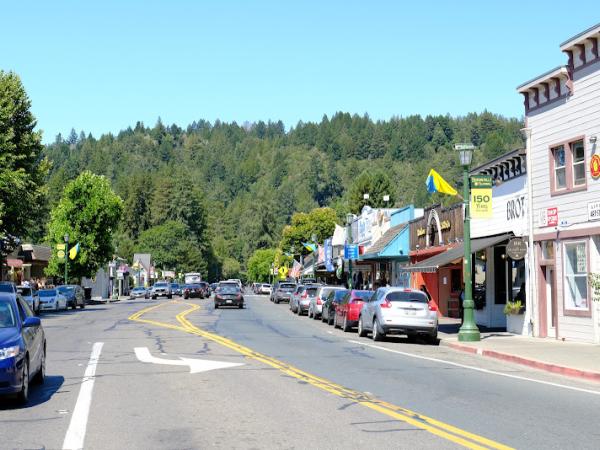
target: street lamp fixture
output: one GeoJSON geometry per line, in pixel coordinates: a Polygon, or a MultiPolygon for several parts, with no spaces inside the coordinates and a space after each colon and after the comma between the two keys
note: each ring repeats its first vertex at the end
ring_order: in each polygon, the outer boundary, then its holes
{"type": "Polygon", "coordinates": [[[480,340],[480,333],[475,322],[474,313],[474,302],[472,292],[472,274],[471,265],[472,257],[471,252],[470,229],[470,204],[469,206],[470,197],[469,168],[472,160],[472,154],[475,147],[469,143],[464,144],[456,144],[454,149],[458,150],[460,162],[463,167],[463,194],[464,216],[464,225],[463,246],[464,250],[463,263],[463,279],[464,283],[463,298],[463,323],[459,330],[458,341],[471,342],[480,340]]]}
{"type": "Polygon", "coordinates": [[[388,195],[384,195],[383,197],[383,201],[386,203],[388,203],[390,200],[390,196],[388,195]]]}
{"type": "Polygon", "coordinates": [[[369,200],[370,196],[370,194],[369,193],[365,193],[364,195],[363,193],[363,199],[365,200],[369,200]]]}

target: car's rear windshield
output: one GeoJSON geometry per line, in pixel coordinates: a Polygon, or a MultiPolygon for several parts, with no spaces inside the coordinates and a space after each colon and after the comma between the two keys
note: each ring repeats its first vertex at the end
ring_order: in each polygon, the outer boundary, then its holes
{"type": "Polygon", "coordinates": [[[294,284],[292,284],[284,283],[280,285],[280,289],[295,289],[296,285],[294,284]]]}
{"type": "Polygon", "coordinates": [[[20,287],[18,288],[17,289],[18,294],[19,293],[23,296],[30,296],[31,294],[31,288],[27,287],[20,287]]]}
{"type": "Polygon", "coordinates": [[[39,291],[39,296],[42,297],[51,297],[56,296],[57,293],[56,290],[41,290],[43,291],[39,291]]]}
{"type": "Polygon", "coordinates": [[[16,320],[14,311],[12,305],[8,301],[4,301],[0,300],[0,328],[11,328],[16,327],[16,320]]]}
{"type": "Polygon", "coordinates": [[[371,298],[373,294],[373,291],[370,291],[367,290],[363,291],[354,291],[354,297],[359,299],[362,300],[367,300],[371,298]]]}
{"type": "Polygon", "coordinates": [[[228,288],[232,287],[238,289],[239,287],[237,283],[220,283],[219,286],[221,289],[228,288]]]}
{"type": "Polygon", "coordinates": [[[348,290],[337,290],[334,295],[336,300],[341,300],[348,292],[348,290]]]}
{"type": "Polygon", "coordinates": [[[61,286],[57,288],[58,291],[62,293],[65,292],[70,292],[74,290],[74,287],[70,286],[61,286]]]}
{"type": "Polygon", "coordinates": [[[145,291],[145,288],[141,287],[136,287],[132,290],[135,291],[145,291]]]}
{"type": "Polygon", "coordinates": [[[226,286],[222,286],[221,293],[226,294],[236,294],[240,292],[240,290],[238,286],[232,285],[224,285],[226,286]]]}
{"type": "Polygon", "coordinates": [[[169,285],[166,283],[155,283],[155,285],[153,286],[158,287],[166,287],[169,285]]]}
{"type": "Polygon", "coordinates": [[[306,291],[308,296],[312,297],[316,296],[316,295],[318,288],[316,287],[310,287],[306,289],[306,291]]]}
{"type": "Polygon", "coordinates": [[[12,284],[4,283],[0,283],[0,292],[2,292],[13,293],[14,291],[13,285],[12,284]]]}
{"type": "Polygon", "coordinates": [[[272,286],[269,284],[262,284],[262,287],[266,287],[270,288],[272,286]]]}
{"type": "Polygon", "coordinates": [[[393,302],[411,302],[428,303],[428,298],[424,293],[416,292],[401,292],[395,291],[397,292],[392,292],[387,295],[387,300],[393,302]]]}
{"type": "Polygon", "coordinates": [[[179,286],[179,284],[175,283],[171,283],[171,287],[178,288],[179,286]]]}

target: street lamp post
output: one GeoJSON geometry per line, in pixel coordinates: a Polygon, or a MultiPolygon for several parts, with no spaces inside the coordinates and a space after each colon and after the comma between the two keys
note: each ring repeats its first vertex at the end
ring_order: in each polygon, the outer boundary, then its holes
{"type": "Polygon", "coordinates": [[[463,193],[464,215],[464,233],[463,237],[464,245],[463,277],[464,283],[463,314],[463,323],[459,330],[458,340],[465,342],[480,341],[480,333],[475,322],[474,315],[474,302],[472,292],[471,250],[470,231],[470,192],[469,169],[471,163],[474,146],[471,144],[456,144],[455,149],[459,151],[460,162],[463,168],[463,193]]]}
{"type": "Polygon", "coordinates": [[[68,283],[68,268],[69,248],[69,234],[65,233],[64,237],[65,245],[65,261],[64,284],[67,285],[68,283]]]}
{"type": "MultiPolygon", "coordinates": [[[[346,244],[352,244],[353,240],[352,235],[352,226],[353,216],[350,212],[346,217],[346,221],[348,228],[346,242],[346,244]]],[[[353,279],[352,266],[352,262],[351,258],[348,258],[348,268],[349,272],[348,279],[348,285],[350,290],[354,289],[353,288],[353,279]]]]}

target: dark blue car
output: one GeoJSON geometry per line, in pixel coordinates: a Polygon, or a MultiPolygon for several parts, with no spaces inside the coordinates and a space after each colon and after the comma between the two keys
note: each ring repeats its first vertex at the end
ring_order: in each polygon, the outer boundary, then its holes
{"type": "Polygon", "coordinates": [[[28,402],[30,380],[41,384],[44,380],[45,374],[46,340],[40,319],[34,315],[25,301],[18,294],[8,293],[0,293],[0,396],[11,394],[16,395],[18,400],[23,403],[28,402]]]}

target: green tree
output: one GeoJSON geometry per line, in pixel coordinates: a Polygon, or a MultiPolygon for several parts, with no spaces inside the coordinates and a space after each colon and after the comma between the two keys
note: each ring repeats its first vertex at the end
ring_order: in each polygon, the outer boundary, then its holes
{"type": "Polygon", "coordinates": [[[157,267],[167,270],[174,270],[184,272],[194,271],[201,272],[205,278],[207,274],[207,263],[199,249],[196,241],[188,228],[184,223],[171,220],[143,231],[140,235],[137,247],[137,252],[144,253],[150,253],[154,262],[157,267]]]}
{"type": "Polygon", "coordinates": [[[303,245],[303,243],[312,242],[312,236],[315,235],[317,243],[322,244],[324,240],[332,236],[337,220],[337,215],[335,209],[328,208],[317,208],[308,213],[295,213],[292,217],[290,225],[284,227],[279,248],[285,253],[289,252],[293,246],[295,254],[308,254],[309,252],[303,245]]]}
{"type": "Polygon", "coordinates": [[[392,184],[390,179],[386,172],[379,170],[364,170],[353,183],[349,192],[349,203],[351,212],[359,214],[364,206],[367,205],[376,208],[387,206],[394,206],[396,199],[396,190],[392,184]],[[384,198],[387,194],[389,197],[389,201],[385,203],[384,198]],[[369,194],[369,198],[365,199],[363,194],[369,194]]]}
{"type": "Polygon", "coordinates": [[[260,249],[255,251],[248,261],[247,270],[247,279],[256,282],[265,282],[269,281],[271,266],[275,259],[275,249],[260,249]]]}
{"type": "Polygon", "coordinates": [[[222,270],[223,278],[228,279],[238,279],[242,278],[241,272],[241,268],[240,264],[236,259],[228,257],[224,259],[222,266],[222,270]]]}
{"type": "MultiPolygon", "coordinates": [[[[114,252],[113,235],[121,218],[123,203],[120,197],[113,192],[107,178],[85,171],[66,186],[63,195],[58,204],[52,211],[48,231],[47,240],[53,247],[58,243],[64,242],[64,236],[68,233],[70,245],[80,244],[80,251],[75,259],[69,261],[69,274],[76,278],[93,276],[98,269],[110,260],[114,252]]],[[[46,271],[50,275],[61,276],[64,272],[64,260],[59,260],[54,251],[46,271]]]]}
{"type": "Polygon", "coordinates": [[[15,238],[23,238],[29,231],[39,237],[39,227],[34,226],[38,218],[37,213],[44,204],[45,189],[44,182],[49,166],[48,161],[41,156],[44,148],[41,142],[41,132],[34,130],[37,123],[30,110],[31,104],[19,77],[11,72],[0,71],[0,238],[5,238],[12,244],[15,238]]]}

